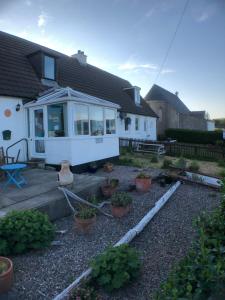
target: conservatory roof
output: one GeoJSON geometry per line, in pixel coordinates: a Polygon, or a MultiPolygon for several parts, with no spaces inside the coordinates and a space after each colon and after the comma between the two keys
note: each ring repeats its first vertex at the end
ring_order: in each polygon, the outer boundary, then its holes
{"type": "Polygon", "coordinates": [[[75,102],[98,105],[106,107],[110,107],[113,108],[118,109],[121,107],[119,105],[114,103],[107,100],[101,99],[94,96],[89,95],[85,93],[77,91],[69,87],[65,87],[67,88],[55,88],[47,91],[43,93],[35,100],[26,104],[25,103],[25,107],[29,107],[36,106],[45,105],[53,103],[56,103],[64,101],[75,101],[75,102]]]}

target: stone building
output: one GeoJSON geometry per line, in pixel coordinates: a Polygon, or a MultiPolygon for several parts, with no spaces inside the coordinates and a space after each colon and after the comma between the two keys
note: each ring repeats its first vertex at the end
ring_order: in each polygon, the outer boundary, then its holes
{"type": "Polygon", "coordinates": [[[154,84],[146,96],[145,99],[152,109],[158,116],[157,128],[157,132],[159,135],[163,135],[166,129],[173,128],[186,129],[201,130],[206,131],[210,130],[214,130],[214,125],[213,121],[209,120],[207,113],[204,111],[190,111],[186,105],[182,101],[178,96],[178,91],[174,94],[163,88],[154,84]]]}

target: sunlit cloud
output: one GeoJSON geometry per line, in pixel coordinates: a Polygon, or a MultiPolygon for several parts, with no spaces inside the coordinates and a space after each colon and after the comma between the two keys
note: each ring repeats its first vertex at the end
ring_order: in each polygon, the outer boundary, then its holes
{"type": "Polygon", "coordinates": [[[119,68],[117,69],[127,71],[132,71],[144,69],[151,70],[156,70],[157,68],[157,66],[153,64],[148,63],[144,64],[140,64],[131,62],[127,62],[123,64],[121,64],[117,67],[119,68]]]}
{"type": "Polygon", "coordinates": [[[173,69],[163,69],[161,72],[162,75],[167,74],[173,73],[177,72],[173,69]]]}
{"type": "Polygon", "coordinates": [[[46,14],[42,12],[38,17],[38,27],[42,28],[46,26],[47,22],[47,15],[46,14]]]}

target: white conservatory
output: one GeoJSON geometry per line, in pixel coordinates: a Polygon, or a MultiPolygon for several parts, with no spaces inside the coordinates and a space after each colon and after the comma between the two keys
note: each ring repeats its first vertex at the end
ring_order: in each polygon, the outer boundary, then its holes
{"type": "Polygon", "coordinates": [[[29,150],[29,156],[33,158],[43,158],[47,164],[59,165],[62,160],[68,160],[71,166],[75,166],[91,162],[115,157],[119,155],[119,140],[116,127],[117,110],[121,107],[111,102],[79,92],[68,87],[55,89],[42,95],[37,100],[24,105],[27,110],[29,150]]]}

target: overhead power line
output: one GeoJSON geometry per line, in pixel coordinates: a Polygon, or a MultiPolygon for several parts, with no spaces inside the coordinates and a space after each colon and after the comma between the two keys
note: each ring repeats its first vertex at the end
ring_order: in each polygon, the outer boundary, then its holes
{"type": "Polygon", "coordinates": [[[154,83],[157,81],[163,69],[168,57],[173,44],[177,35],[177,33],[181,24],[186,11],[190,0],[186,0],[185,4],[180,17],[176,27],[173,35],[171,39],[164,57],[159,69],[159,70],[156,76],[154,83]]]}

